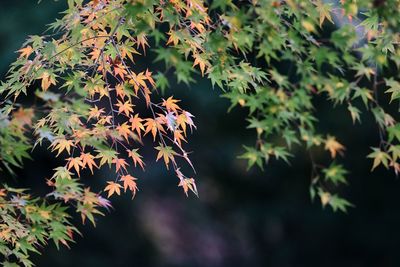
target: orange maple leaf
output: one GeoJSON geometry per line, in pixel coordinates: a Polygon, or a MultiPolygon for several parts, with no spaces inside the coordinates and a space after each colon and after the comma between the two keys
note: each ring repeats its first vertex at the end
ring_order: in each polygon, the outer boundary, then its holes
{"type": "Polygon", "coordinates": [[[67,169],[70,170],[73,166],[78,175],[79,178],[80,176],[80,168],[85,166],[83,164],[83,163],[80,157],[71,157],[67,159],[68,163],[68,165],[67,169]]]}
{"type": "Polygon", "coordinates": [[[123,84],[117,84],[115,87],[115,89],[117,97],[121,97],[119,98],[123,100],[126,95],[125,91],[124,86],[123,84]]]}
{"type": "Polygon", "coordinates": [[[70,152],[70,148],[75,146],[72,140],[67,140],[63,138],[59,138],[54,141],[53,142],[50,146],[51,147],[53,147],[52,151],[58,150],[56,157],[59,156],[60,153],[65,150],[66,150],[69,156],[70,152]]]}
{"type": "Polygon", "coordinates": [[[96,48],[94,48],[91,53],[88,54],[91,55],[91,60],[96,60],[100,57],[101,51],[100,49],[96,48]]]}
{"type": "Polygon", "coordinates": [[[125,171],[127,170],[126,167],[130,165],[124,160],[126,159],[120,158],[115,158],[111,161],[116,165],[116,172],[118,172],[122,167],[125,171]]]}
{"type": "Polygon", "coordinates": [[[144,131],[144,127],[142,123],[143,119],[139,117],[139,114],[135,114],[135,116],[130,118],[129,121],[131,124],[132,131],[136,131],[140,139],[141,135],[141,131],[144,131]]]}
{"type": "Polygon", "coordinates": [[[175,130],[174,133],[174,141],[178,143],[179,145],[180,147],[181,145],[181,141],[187,142],[182,134],[182,131],[180,130],[175,130]]]}
{"type": "Polygon", "coordinates": [[[112,196],[115,192],[118,195],[120,195],[121,191],[119,190],[123,187],[119,184],[114,182],[106,182],[109,184],[105,187],[104,191],[108,191],[108,196],[107,196],[108,198],[112,196]]]}
{"type": "Polygon", "coordinates": [[[93,118],[99,119],[98,118],[104,113],[104,109],[103,108],[99,109],[96,105],[92,108],[90,108],[89,113],[89,115],[87,121],[88,121],[93,118]]]}
{"type": "Polygon", "coordinates": [[[145,135],[151,132],[153,136],[153,137],[154,142],[157,134],[157,131],[164,132],[165,134],[165,131],[162,125],[156,120],[149,118],[147,118],[145,123],[144,126],[146,127],[145,131],[145,135]]]}
{"type": "Polygon", "coordinates": [[[26,46],[28,47],[23,48],[17,51],[20,52],[20,57],[23,57],[28,58],[33,52],[34,51],[32,47],[30,46],[26,46]]]}
{"type": "Polygon", "coordinates": [[[138,184],[134,181],[138,179],[134,177],[128,174],[129,175],[122,175],[120,179],[120,181],[124,182],[123,183],[124,191],[125,193],[128,188],[132,192],[133,196],[135,195],[137,190],[138,190],[137,185],[138,184]]]}
{"type": "Polygon", "coordinates": [[[130,126],[129,126],[126,121],[125,123],[121,124],[123,125],[118,125],[116,129],[118,132],[118,134],[122,136],[128,141],[129,136],[133,133],[132,132],[130,129],[130,126]]]}
{"type": "Polygon", "coordinates": [[[80,158],[82,161],[82,167],[88,166],[92,174],[93,174],[93,166],[97,168],[99,168],[98,167],[94,160],[95,157],[89,153],[84,153],[82,152],[80,156],[80,158]]]}
{"type": "Polygon", "coordinates": [[[180,102],[180,100],[175,99],[174,100],[172,96],[167,99],[168,100],[163,99],[163,101],[162,106],[166,106],[165,107],[168,111],[172,111],[177,112],[177,110],[181,110],[181,109],[176,103],[180,102]]]}
{"type": "Polygon", "coordinates": [[[123,113],[127,116],[131,115],[129,114],[132,113],[133,113],[133,106],[135,106],[131,104],[130,101],[122,102],[118,100],[118,103],[116,105],[118,108],[118,114],[123,113]]]}
{"type": "Polygon", "coordinates": [[[27,125],[31,125],[32,123],[32,118],[34,117],[34,113],[32,108],[24,108],[20,107],[17,111],[13,112],[13,119],[15,119],[16,120],[18,125],[22,126],[27,125]]]}
{"type": "Polygon", "coordinates": [[[142,169],[144,169],[144,165],[145,165],[142,159],[142,157],[138,152],[137,153],[138,149],[135,149],[131,150],[127,150],[128,155],[133,161],[136,168],[137,163],[138,164],[140,165],[142,169]]]}
{"type": "Polygon", "coordinates": [[[207,64],[208,64],[207,60],[205,60],[202,56],[198,54],[194,54],[193,56],[195,60],[194,59],[193,67],[196,67],[194,66],[199,65],[202,75],[203,77],[204,75],[205,69],[207,64]]]}
{"type": "Polygon", "coordinates": [[[117,64],[119,65],[114,65],[114,75],[117,76],[117,75],[121,77],[122,80],[124,80],[125,76],[127,73],[127,71],[126,71],[124,66],[121,64],[117,64]]]}

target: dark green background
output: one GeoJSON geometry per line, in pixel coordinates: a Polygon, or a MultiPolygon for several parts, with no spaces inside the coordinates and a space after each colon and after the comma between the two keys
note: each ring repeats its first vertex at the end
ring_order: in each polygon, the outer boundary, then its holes
{"type": "MultiPolygon", "coordinates": [[[[348,150],[344,159],[346,167],[351,170],[349,177],[349,187],[342,191],[357,207],[345,214],[322,210],[319,204],[310,202],[308,191],[311,170],[307,155],[300,148],[290,166],[283,163],[272,161],[263,172],[256,169],[246,172],[244,162],[236,158],[242,151],[242,144],[252,145],[255,133],[245,130],[245,110],[236,109],[227,114],[228,101],[219,97],[220,91],[212,88],[208,81],[199,79],[191,88],[174,84],[168,93],[183,101],[183,106],[195,115],[198,129],[190,138],[188,148],[194,151],[192,158],[196,166],[200,198],[186,197],[177,186],[177,179],[160,165],[148,160],[146,173],[138,172],[140,192],[133,201],[127,196],[113,199],[114,208],[106,217],[98,219],[96,229],[90,225],[80,226],[84,237],[76,236],[77,244],[73,244],[70,250],[63,248],[58,252],[54,245],[41,249],[42,255],[33,257],[37,266],[141,266],[278,266],[400,266],[400,183],[393,173],[380,169],[370,174],[371,161],[364,159],[370,147],[378,142],[376,125],[367,122],[372,118],[365,116],[362,125],[353,126],[347,111],[316,100],[320,131],[337,135],[348,150]]],[[[63,8],[63,2],[44,1],[39,5],[33,0],[1,0],[0,5],[0,73],[4,76],[8,66],[16,57],[15,51],[19,49],[28,34],[41,34],[63,8]]],[[[18,182],[6,180],[10,183],[33,187],[37,194],[44,194],[46,189],[45,182],[59,162],[45,149],[37,149],[34,153],[34,161],[26,161],[25,168],[19,171],[18,182]]],[[[99,188],[112,173],[103,172],[82,179],[86,183],[99,188]]],[[[154,151],[145,151],[147,159],[154,157],[154,151]]]]}

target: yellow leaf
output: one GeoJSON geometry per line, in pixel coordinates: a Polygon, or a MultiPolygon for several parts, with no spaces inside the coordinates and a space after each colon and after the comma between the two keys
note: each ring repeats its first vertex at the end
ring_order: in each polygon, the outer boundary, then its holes
{"type": "Polygon", "coordinates": [[[335,158],[337,153],[342,153],[345,148],[344,146],[337,141],[336,141],[335,137],[329,135],[325,142],[325,150],[329,150],[332,158],[335,158]]]}
{"type": "Polygon", "coordinates": [[[315,28],[313,24],[310,22],[306,20],[303,20],[302,23],[303,29],[304,27],[306,31],[311,32],[315,32],[315,28]]]}
{"type": "Polygon", "coordinates": [[[56,81],[54,75],[49,74],[47,71],[44,71],[40,77],[38,78],[42,79],[41,84],[41,88],[42,86],[43,91],[47,91],[50,86],[52,85],[56,85],[56,81]]]}

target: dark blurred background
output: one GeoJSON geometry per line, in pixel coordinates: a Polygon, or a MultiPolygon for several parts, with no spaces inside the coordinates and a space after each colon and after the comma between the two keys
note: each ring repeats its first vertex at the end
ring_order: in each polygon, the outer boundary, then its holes
{"type": "MultiPolygon", "coordinates": [[[[353,126],[347,110],[317,101],[320,132],[335,134],[347,148],[344,165],[350,170],[348,187],[340,192],[357,206],[346,214],[333,212],[329,209],[322,209],[318,203],[311,203],[309,196],[310,166],[307,155],[300,148],[290,165],[280,162],[272,161],[263,172],[257,169],[246,172],[246,162],[237,159],[243,144],[252,145],[255,137],[253,132],[245,129],[246,110],[236,109],[227,114],[228,101],[220,97],[220,91],[212,88],[207,80],[199,79],[193,86],[174,85],[168,93],[183,101],[183,106],[195,115],[198,128],[190,138],[188,148],[194,151],[192,158],[197,170],[197,182],[201,198],[186,197],[177,185],[177,179],[160,164],[147,160],[147,171],[137,173],[140,191],[133,201],[128,195],[113,199],[114,208],[106,217],[98,218],[96,228],[89,224],[79,227],[84,237],[76,236],[76,242],[71,249],[63,248],[58,252],[53,244],[41,250],[43,255],[33,257],[37,266],[97,266],[138,266],[142,267],[175,266],[227,266],[278,266],[400,266],[400,181],[390,172],[380,169],[370,174],[371,162],[364,157],[369,153],[369,147],[378,143],[376,126],[368,122],[371,118],[365,117],[362,125],[353,126]]],[[[8,66],[16,57],[14,51],[18,50],[28,35],[42,33],[64,8],[65,1],[56,2],[48,0],[39,4],[31,0],[0,0],[0,74],[3,79],[8,66]]],[[[46,189],[45,182],[59,162],[45,149],[36,149],[33,155],[34,161],[26,161],[25,168],[18,171],[18,181],[8,181],[17,185],[33,187],[36,193],[43,194],[46,189]]],[[[84,182],[93,186],[101,186],[111,173],[104,172],[83,178],[84,182]]],[[[146,151],[147,158],[154,157],[154,152],[146,151]]]]}

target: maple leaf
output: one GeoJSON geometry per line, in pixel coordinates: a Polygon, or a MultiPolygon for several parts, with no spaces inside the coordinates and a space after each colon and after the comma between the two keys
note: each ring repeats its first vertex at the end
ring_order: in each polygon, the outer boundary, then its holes
{"type": "Polygon", "coordinates": [[[90,55],[92,60],[98,60],[99,56],[100,58],[101,53],[101,49],[95,48],[88,54],[90,55]]]}
{"type": "Polygon", "coordinates": [[[123,81],[125,77],[125,76],[127,73],[127,71],[126,71],[124,66],[121,64],[119,64],[114,66],[114,74],[115,76],[119,75],[120,76],[123,81]]]}
{"type": "Polygon", "coordinates": [[[155,149],[159,151],[157,155],[156,161],[157,161],[162,158],[163,158],[165,164],[167,169],[168,169],[169,162],[171,161],[175,164],[175,160],[174,155],[178,155],[177,154],[170,146],[164,146],[164,145],[160,143],[159,146],[155,147],[155,149]]]}
{"type": "Polygon", "coordinates": [[[388,168],[389,162],[391,159],[388,153],[387,153],[383,151],[379,148],[372,148],[373,152],[366,157],[374,159],[373,164],[371,171],[373,170],[381,164],[383,164],[385,168],[388,168]]]}
{"type": "Polygon", "coordinates": [[[114,182],[110,182],[110,181],[106,183],[109,184],[105,187],[104,191],[108,191],[108,196],[106,197],[110,198],[115,192],[118,195],[120,195],[122,186],[119,184],[114,182]]]}
{"type": "Polygon", "coordinates": [[[60,153],[65,150],[66,150],[69,156],[71,148],[75,146],[72,140],[67,140],[63,138],[58,138],[60,139],[56,139],[50,146],[51,147],[53,147],[52,152],[56,150],[58,150],[58,152],[56,156],[59,156],[60,153]]]}
{"type": "Polygon", "coordinates": [[[97,150],[96,152],[98,153],[96,157],[96,158],[100,158],[99,168],[100,167],[106,163],[111,167],[111,165],[116,157],[118,153],[116,151],[109,149],[111,150],[97,150]]]}
{"type": "Polygon", "coordinates": [[[137,46],[139,48],[141,46],[145,54],[146,50],[146,46],[150,46],[149,45],[147,41],[147,38],[145,33],[141,33],[139,34],[138,34],[136,38],[137,46]]]}
{"type": "Polygon", "coordinates": [[[179,38],[176,32],[176,31],[171,30],[168,32],[169,38],[167,41],[166,45],[173,44],[175,46],[177,46],[179,42],[179,38]]]}
{"type": "Polygon", "coordinates": [[[145,135],[151,132],[153,136],[153,138],[154,142],[157,134],[157,123],[154,119],[148,118],[147,118],[145,123],[144,126],[146,127],[145,134],[145,135]]]}
{"type": "Polygon", "coordinates": [[[101,116],[98,121],[98,124],[103,125],[107,124],[111,124],[112,118],[111,114],[110,116],[101,116]]]}
{"type": "Polygon", "coordinates": [[[174,131],[174,141],[178,143],[179,145],[180,147],[181,145],[181,141],[187,142],[182,134],[182,131],[178,130],[174,131]]]}
{"type": "Polygon", "coordinates": [[[168,100],[163,99],[162,107],[163,105],[168,111],[172,111],[176,112],[181,109],[176,103],[180,102],[180,100],[173,99],[173,97],[172,96],[167,99],[168,100]]]}
{"type": "Polygon", "coordinates": [[[194,66],[199,65],[201,72],[202,76],[204,76],[204,72],[205,72],[206,65],[208,65],[208,61],[203,58],[205,56],[202,56],[198,54],[194,54],[193,56],[195,60],[194,59],[193,67],[196,67],[194,66]]]}
{"type": "Polygon", "coordinates": [[[148,81],[152,86],[155,86],[156,84],[153,78],[152,77],[152,72],[151,72],[147,69],[146,68],[145,74],[144,74],[148,81]]]}
{"type": "Polygon", "coordinates": [[[125,91],[124,86],[123,84],[117,84],[115,87],[115,89],[117,97],[121,97],[119,98],[123,100],[126,95],[125,91]]]}
{"type": "Polygon", "coordinates": [[[316,9],[319,13],[319,20],[320,26],[321,28],[323,23],[327,18],[332,24],[333,22],[331,15],[332,7],[328,4],[324,4],[322,0],[318,0],[316,4],[316,9]]]}
{"type": "Polygon", "coordinates": [[[131,124],[132,131],[136,131],[140,139],[141,135],[141,130],[144,131],[144,127],[142,123],[143,119],[142,120],[139,116],[139,114],[135,114],[135,116],[130,118],[129,121],[131,124]]]}
{"type": "Polygon", "coordinates": [[[70,170],[73,166],[74,168],[80,178],[80,168],[85,166],[83,164],[83,163],[80,157],[71,157],[67,159],[68,163],[68,165],[67,169],[70,170]]]}
{"type": "Polygon", "coordinates": [[[188,198],[188,191],[191,190],[197,197],[198,195],[198,193],[197,188],[195,182],[196,181],[192,178],[185,178],[181,179],[178,185],[178,186],[183,188],[184,192],[188,198]]]}
{"type": "Polygon", "coordinates": [[[98,106],[95,105],[93,108],[90,108],[89,113],[89,115],[87,121],[88,121],[93,118],[99,119],[100,116],[105,112],[103,108],[99,109],[98,106]]]}
{"type": "Polygon", "coordinates": [[[137,153],[138,149],[134,149],[132,150],[127,150],[128,155],[133,161],[136,168],[137,163],[138,164],[139,164],[144,171],[144,165],[145,165],[142,159],[142,157],[138,152],[137,153]]]}
{"type": "Polygon", "coordinates": [[[117,158],[117,157],[113,159],[112,162],[113,163],[116,165],[116,172],[118,172],[122,167],[125,171],[127,170],[126,167],[130,165],[124,160],[126,159],[121,158],[117,158]]]}
{"type": "Polygon", "coordinates": [[[120,179],[120,181],[124,182],[123,183],[124,191],[125,193],[128,188],[132,193],[134,197],[136,193],[137,189],[138,191],[137,185],[138,184],[134,181],[138,179],[134,177],[128,174],[129,175],[122,175],[120,179]]]}
{"type": "Polygon", "coordinates": [[[337,153],[338,153],[342,154],[345,149],[345,147],[337,141],[336,141],[335,137],[329,135],[325,142],[325,150],[329,150],[332,158],[335,158],[337,153]]]}
{"type": "Polygon", "coordinates": [[[116,129],[118,132],[118,134],[122,136],[128,141],[129,136],[133,133],[132,132],[130,129],[130,126],[129,126],[126,121],[125,123],[121,124],[123,125],[118,125],[116,128],[116,129]]]}
{"type": "Polygon", "coordinates": [[[131,74],[131,78],[128,82],[134,86],[136,96],[140,88],[141,85],[142,87],[143,88],[147,88],[146,80],[148,80],[148,78],[145,74],[144,72],[139,72],[141,73],[136,74],[132,72],[131,74]]]}
{"type": "Polygon", "coordinates": [[[43,80],[41,82],[41,88],[44,90],[42,91],[47,91],[48,89],[51,85],[56,85],[56,83],[55,76],[46,71],[45,71],[38,77],[43,80]]]}
{"type": "Polygon", "coordinates": [[[19,50],[17,51],[20,52],[20,57],[24,57],[27,58],[31,55],[34,50],[30,45],[26,47],[19,50]]]}
{"type": "Polygon", "coordinates": [[[82,167],[88,166],[92,174],[93,174],[93,166],[97,168],[99,168],[98,167],[94,160],[95,157],[89,153],[84,153],[82,152],[80,156],[80,158],[82,161],[82,167]]]}
{"type": "Polygon", "coordinates": [[[193,128],[196,129],[196,125],[194,123],[192,118],[195,117],[192,114],[187,111],[183,111],[183,113],[186,117],[186,124],[189,125],[191,131],[193,131],[193,128]]]}
{"type": "Polygon", "coordinates": [[[118,114],[123,113],[127,116],[131,115],[129,114],[132,113],[133,113],[133,106],[135,106],[131,104],[130,101],[122,102],[118,100],[118,103],[116,105],[118,108],[118,114]]]}

